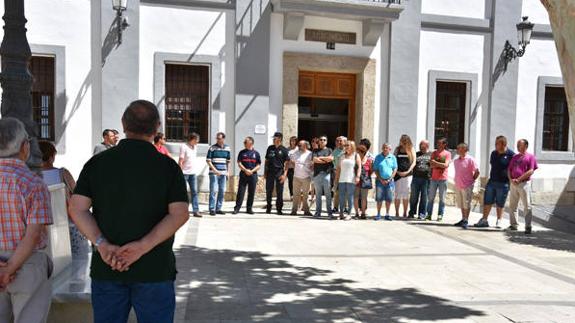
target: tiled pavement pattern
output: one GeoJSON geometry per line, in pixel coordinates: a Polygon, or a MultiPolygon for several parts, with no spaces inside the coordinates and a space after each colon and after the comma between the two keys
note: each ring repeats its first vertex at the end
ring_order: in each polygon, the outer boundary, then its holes
{"type": "MultiPolygon", "coordinates": [[[[412,221],[375,222],[370,220],[338,221],[318,220],[301,216],[253,215],[242,214],[192,219],[177,237],[177,254],[179,273],[177,280],[177,322],[410,322],[419,321],[450,322],[575,322],[575,236],[538,227],[532,236],[526,236],[521,232],[510,233],[495,229],[464,231],[449,225],[458,220],[458,211],[449,207],[443,223],[412,221]]],[[[472,214],[473,223],[479,217],[472,214]]]]}

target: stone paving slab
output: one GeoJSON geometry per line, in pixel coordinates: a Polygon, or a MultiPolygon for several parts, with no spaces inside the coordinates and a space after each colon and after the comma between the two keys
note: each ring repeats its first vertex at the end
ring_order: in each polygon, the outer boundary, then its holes
{"type": "MultiPolygon", "coordinates": [[[[510,233],[495,229],[465,231],[450,225],[458,220],[459,212],[449,207],[443,222],[399,221],[386,222],[364,221],[326,221],[300,216],[254,215],[240,214],[193,219],[177,235],[178,278],[176,282],[178,295],[177,322],[499,322],[575,322],[575,236],[536,226],[533,236],[526,236],[521,232],[510,233]]],[[[479,214],[471,214],[474,221],[479,218],[479,214]]],[[[231,210],[232,204],[226,204],[226,209],[231,210]]]]}

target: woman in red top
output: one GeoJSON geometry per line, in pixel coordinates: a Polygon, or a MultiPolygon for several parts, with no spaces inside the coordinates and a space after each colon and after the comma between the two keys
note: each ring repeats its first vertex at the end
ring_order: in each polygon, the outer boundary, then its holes
{"type": "Polygon", "coordinates": [[[170,154],[166,147],[165,146],[166,141],[164,133],[158,132],[154,138],[154,145],[158,151],[159,152],[167,156],[170,156],[170,154]]]}

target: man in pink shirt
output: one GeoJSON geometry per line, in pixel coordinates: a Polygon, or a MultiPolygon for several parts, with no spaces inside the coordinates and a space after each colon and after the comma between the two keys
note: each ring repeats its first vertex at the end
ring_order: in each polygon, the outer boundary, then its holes
{"type": "Polygon", "coordinates": [[[467,155],[468,149],[468,145],[464,143],[460,143],[457,147],[457,151],[459,156],[454,162],[455,172],[455,189],[457,205],[461,209],[462,219],[453,225],[460,226],[466,230],[468,226],[468,221],[473,193],[474,184],[480,173],[476,162],[473,157],[467,155]]]}
{"type": "Polygon", "coordinates": [[[531,176],[538,167],[535,156],[527,152],[528,142],[526,139],[520,139],[517,143],[517,154],[513,156],[509,165],[508,174],[511,185],[510,190],[510,226],[507,230],[516,231],[518,226],[517,215],[518,204],[521,199],[523,205],[525,220],[525,234],[531,234],[532,230],[531,221],[532,223],[531,190],[531,184],[530,180],[531,176]]]}
{"type": "Polygon", "coordinates": [[[437,220],[442,221],[444,213],[445,203],[445,195],[447,188],[448,170],[451,159],[451,152],[447,150],[448,143],[446,138],[442,138],[437,141],[437,149],[432,153],[430,162],[431,170],[431,179],[429,191],[429,196],[427,214],[426,220],[431,220],[432,216],[435,197],[438,192],[439,194],[438,216],[437,220]]]}

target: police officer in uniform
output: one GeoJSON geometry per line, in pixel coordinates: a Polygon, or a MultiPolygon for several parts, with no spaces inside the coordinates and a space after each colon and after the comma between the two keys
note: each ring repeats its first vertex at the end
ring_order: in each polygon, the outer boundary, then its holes
{"type": "Polygon", "coordinates": [[[267,215],[271,213],[272,205],[272,196],[275,184],[276,192],[276,206],[278,215],[282,215],[283,201],[283,194],[284,184],[287,178],[289,155],[288,149],[282,145],[283,135],[281,132],[275,132],[273,138],[273,145],[269,146],[266,152],[265,159],[266,196],[267,205],[266,210],[267,215]]]}

